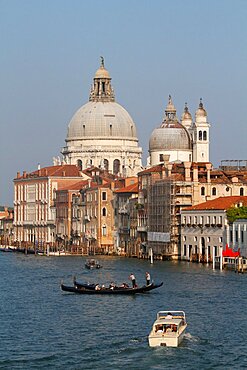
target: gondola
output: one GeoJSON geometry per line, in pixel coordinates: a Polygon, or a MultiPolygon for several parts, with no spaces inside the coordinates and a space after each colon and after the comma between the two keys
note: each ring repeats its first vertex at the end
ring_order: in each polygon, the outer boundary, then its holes
{"type": "Polygon", "coordinates": [[[133,295],[139,293],[145,293],[160,287],[164,284],[162,282],[158,284],[153,283],[149,285],[145,285],[141,287],[131,288],[116,287],[112,288],[102,288],[98,290],[94,288],[94,289],[90,288],[90,289],[84,287],[80,287],[77,285],[71,286],[67,286],[62,283],[61,284],[61,289],[62,291],[71,292],[78,294],[110,294],[108,295],[116,294],[129,295],[133,295]]]}

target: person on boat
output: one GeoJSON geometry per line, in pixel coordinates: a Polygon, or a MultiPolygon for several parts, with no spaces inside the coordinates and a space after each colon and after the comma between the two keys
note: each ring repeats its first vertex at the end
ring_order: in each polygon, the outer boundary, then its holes
{"type": "Polygon", "coordinates": [[[95,290],[100,290],[101,289],[98,283],[97,285],[96,283],[95,290]]]}
{"type": "Polygon", "coordinates": [[[129,285],[125,282],[123,282],[121,286],[123,288],[129,288],[129,285]]]}
{"type": "Polygon", "coordinates": [[[112,291],[116,286],[117,285],[113,282],[111,282],[109,286],[109,287],[112,291]]]}
{"type": "Polygon", "coordinates": [[[132,287],[135,288],[137,287],[135,275],[132,273],[131,273],[129,277],[132,282],[132,287]]]}
{"type": "Polygon", "coordinates": [[[149,272],[146,272],[146,284],[147,286],[150,285],[151,279],[149,272]]]}

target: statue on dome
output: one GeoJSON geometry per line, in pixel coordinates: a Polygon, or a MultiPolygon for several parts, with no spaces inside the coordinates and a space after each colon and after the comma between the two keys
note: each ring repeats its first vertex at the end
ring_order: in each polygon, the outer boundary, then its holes
{"type": "Polygon", "coordinates": [[[101,60],[101,65],[104,69],[104,57],[102,56],[100,56],[101,60]]]}

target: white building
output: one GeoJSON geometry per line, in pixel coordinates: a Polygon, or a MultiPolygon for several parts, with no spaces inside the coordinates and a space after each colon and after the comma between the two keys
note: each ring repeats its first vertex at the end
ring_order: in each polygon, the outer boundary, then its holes
{"type": "Polygon", "coordinates": [[[147,163],[153,166],[165,161],[168,162],[209,162],[209,131],[210,125],[207,120],[207,113],[204,108],[201,100],[195,115],[195,121],[194,123],[186,103],[180,123],[176,114],[176,109],[172,101],[171,96],[169,96],[169,101],[165,111],[165,116],[161,125],[152,132],[149,142],[149,152],[150,156],[147,163]]]}
{"type": "Polygon", "coordinates": [[[115,100],[114,92],[111,83],[111,78],[108,71],[104,68],[104,59],[102,58],[100,67],[96,72],[90,94],[89,102],[82,106],[73,116],[68,126],[68,131],[66,140],[66,145],[61,151],[67,164],[75,164],[81,169],[93,166],[106,169],[111,173],[126,176],[135,176],[142,168],[142,149],[138,145],[136,126],[128,112],[119,104],[115,100]]]}

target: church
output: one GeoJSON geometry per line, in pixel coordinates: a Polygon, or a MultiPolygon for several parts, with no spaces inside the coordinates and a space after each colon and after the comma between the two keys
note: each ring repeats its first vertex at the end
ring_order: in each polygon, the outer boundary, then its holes
{"type": "Polygon", "coordinates": [[[171,95],[169,97],[168,105],[165,110],[165,115],[161,125],[152,132],[149,142],[149,154],[148,163],[153,166],[163,162],[200,162],[204,163],[209,162],[209,131],[210,125],[207,120],[207,113],[203,106],[202,99],[195,114],[195,119],[194,123],[186,103],[180,122],[179,121],[176,114],[176,109],[172,101],[171,95]]]}

